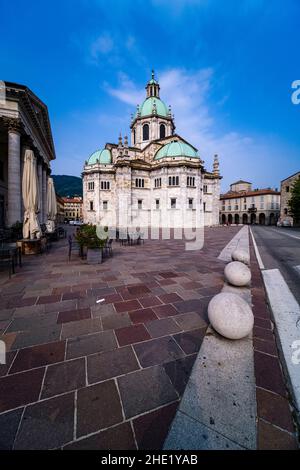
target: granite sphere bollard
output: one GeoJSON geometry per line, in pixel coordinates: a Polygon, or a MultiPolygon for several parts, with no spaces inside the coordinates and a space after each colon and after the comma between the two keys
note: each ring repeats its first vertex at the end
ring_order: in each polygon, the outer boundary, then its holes
{"type": "Polygon", "coordinates": [[[228,264],[225,268],[224,273],[226,281],[230,284],[234,286],[241,287],[249,285],[249,284],[251,280],[251,272],[249,268],[243,263],[239,261],[233,261],[228,264]]]}
{"type": "Polygon", "coordinates": [[[220,293],[213,297],[208,306],[208,318],[213,328],[221,335],[229,339],[241,339],[249,335],[253,328],[254,320],[253,313],[248,303],[242,298],[239,295],[230,293],[220,293]]]}
{"type": "Polygon", "coordinates": [[[250,265],[250,255],[246,251],[239,249],[237,249],[233,251],[231,257],[233,261],[238,261],[243,263],[247,265],[250,265]]]}

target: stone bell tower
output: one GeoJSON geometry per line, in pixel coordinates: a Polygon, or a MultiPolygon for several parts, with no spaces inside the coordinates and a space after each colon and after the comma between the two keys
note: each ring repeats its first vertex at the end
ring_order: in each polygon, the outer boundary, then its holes
{"type": "Polygon", "coordinates": [[[146,98],[141,105],[137,105],[137,109],[135,114],[132,118],[131,125],[131,146],[137,147],[142,149],[148,145],[151,141],[164,138],[172,135],[175,129],[174,116],[172,116],[171,107],[167,107],[160,97],[160,86],[155,77],[154,70],[152,72],[151,80],[146,85],[146,98]]]}

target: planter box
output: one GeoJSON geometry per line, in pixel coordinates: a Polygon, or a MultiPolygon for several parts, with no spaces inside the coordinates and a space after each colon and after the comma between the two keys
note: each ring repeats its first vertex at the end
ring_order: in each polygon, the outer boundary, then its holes
{"type": "Polygon", "coordinates": [[[102,263],[102,249],[98,248],[94,249],[87,249],[87,263],[90,264],[98,264],[102,263]]]}

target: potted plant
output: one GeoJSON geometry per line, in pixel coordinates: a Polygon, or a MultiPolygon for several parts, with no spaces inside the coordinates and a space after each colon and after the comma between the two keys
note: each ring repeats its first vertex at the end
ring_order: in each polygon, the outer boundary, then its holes
{"type": "Polygon", "coordinates": [[[96,230],[96,226],[92,225],[83,225],[76,233],[75,237],[80,246],[83,252],[84,246],[87,250],[87,260],[88,264],[98,264],[102,262],[102,249],[105,244],[105,240],[100,239],[97,235],[96,230]]]}

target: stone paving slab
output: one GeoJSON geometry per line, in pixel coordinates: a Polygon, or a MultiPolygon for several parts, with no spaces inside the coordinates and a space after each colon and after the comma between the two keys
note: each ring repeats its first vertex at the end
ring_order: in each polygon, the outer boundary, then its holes
{"type": "Polygon", "coordinates": [[[245,450],[238,445],[213,429],[211,429],[189,416],[184,414],[182,411],[178,411],[176,415],[169,434],[165,446],[166,449],[177,450],[188,450],[192,449],[211,450],[245,450]]]}
{"type": "Polygon", "coordinates": [[[293,417],[288,394],[285,378],[280,360],[277,346],[275,338],[275,326],[271,320],[270,308],[268,303],[261,272],[258,261],[256,257],[252,239],[250,239],[251,270],[252,274],[252,284],[251,288],[253,309],[255,325],[259,324],[261,327],[254,327],[253,334],[253,344],[255,356],[254,368],[255,366],[256,386],[257,416],[258,420],[257,431],[257,448],[262,450],[289,449],[298,449],[299,445],[296,426],[293,417]]]}
{"type": "Polygon", "coordinates": [[[188,380],[191,369],[207,328],[207,305],[212,295],[222,288],[221,282],[224,263],[216,257],[238,230],[234,227],[226,229],[206,229],[206,244],[200,252],[186,252],[182,240],[148,240],[144,245],[128,247],[114,243],[114,256],[100,265],[92,266],[74,255],[69,263],[67,241],[63,240],[53,244],[49,255],[24,257],[24,264],[11,279],[0,283],[0,299],[1,339],[5,341],[7,348],[7,364],[0,366],[0,422],[8,429],[4,436],[0,433],[0,448],[37,449],[67,448],[74,449],[87,448],[104,449],[161,448],[188,380]],[[102,304],[95,303],[100,298],[106,299],[102,304]]]}
{"type": "MultiPolygon", "coordinates": [[[[225,437],[240,448],[256,449],[256,412],[254,366],[253,360],[249,360],[249,356],[253,353],[252,342],[249,340],[229,341],[210,330],[205,337],[188,383],[179,409],[185,415],[200,423],[202,428],[206,427],[206,434],[210,435],[211,431],[225,437]]],[[[168,438],[166,448],[172,448],[168,438]]],[[[195,447],[201,450],[202,447],[195,447]]],[[[203,444],[202,440],[199,445],[203,444]]]]}
{"type": "Polygon", "coordinates": [[[238,341],[225,340],[209,326],[185,389],[184,394],[164,445],[164,449],[297,449],[295,429],[290,408],[287,399],[287,392],[278,355],[261,277],[252,245],[249,249],[248,227],[243,227],[222,251],[219,259],[231,262],[231,253],[237,246],[251,253],[252,288],[236,288],[224,282],[223,291],[235,293],[242,296],[248,303],[253,304],[255,323],[252,335],[238,341]]]}

